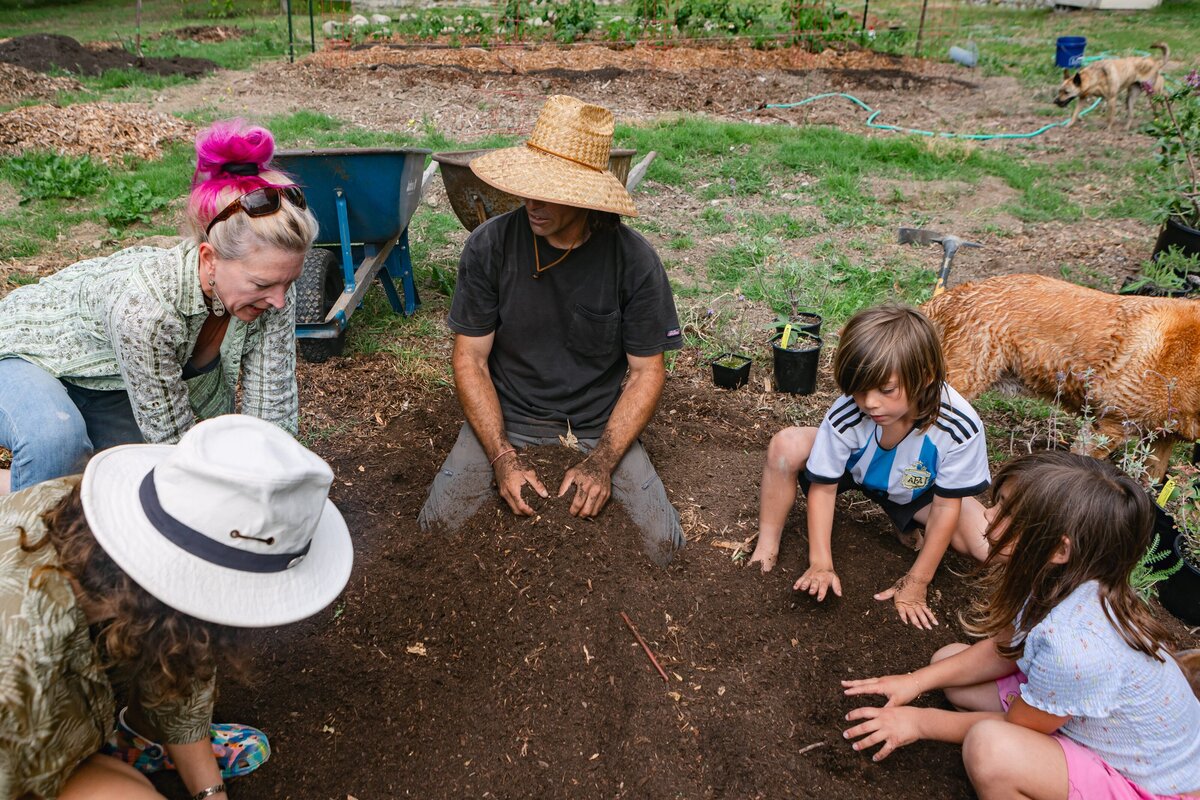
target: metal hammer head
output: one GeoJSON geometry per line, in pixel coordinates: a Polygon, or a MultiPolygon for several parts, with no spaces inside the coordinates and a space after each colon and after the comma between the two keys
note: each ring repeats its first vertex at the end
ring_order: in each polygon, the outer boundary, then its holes
{"type": "Polygon", "coordinates": [[[936,243],[942,245],[945,254],[952,256],[961,247],[981,247],[980,244],[966,241],[952,234],[945,234],[930,230],[905,227],[900,227],[898,241],[902,244],[909,244],[928,245],[936,243]]]}

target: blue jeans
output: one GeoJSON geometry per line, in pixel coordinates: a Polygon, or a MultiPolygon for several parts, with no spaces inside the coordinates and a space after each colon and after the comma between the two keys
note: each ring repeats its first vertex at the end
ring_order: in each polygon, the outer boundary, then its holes
{"type": "Polygon", "coordinates": [[[12,450],[11,491],[18,491],[43,481],[81,472],[93,453],[117,445],[144,441],[134,416],[127,392],[91,390],[62,381],[42,369],[18,357],[0,359],[0,446],[12,450]]]}

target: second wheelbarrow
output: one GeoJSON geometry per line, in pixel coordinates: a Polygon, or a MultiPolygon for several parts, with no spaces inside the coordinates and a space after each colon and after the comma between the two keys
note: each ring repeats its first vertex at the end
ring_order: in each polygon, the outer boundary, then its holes
{"type": "Polygon", "coordinates": [[[343,352],[348,320],[377,276],[395,313],[413,314],[420,303],[414,282],[407,226],[420,201],[422,168],[431,150],[422,148],[327,148],[276,152],[275,162],[304,189],[306,199],[320,226],[316,242],[305,260],[303,272],[296,285],[298,353],[308,361],[321,361],[343,352]],[[399,292],[393,279],[400,281],[399,292]]]}
{"type": "MultiPolygon", "coordinates": [[[[468,231],[472,231],[486,220],[517,208],[523,202],[520,198],[491,186],[477,177],[469,167],[470,160],[491,151],[485,149],[437,153],[432,158],[439,164],[443,182],[450,204],[459,220],[468,231]]],[[[609,169],[624,185],[630,172],[634,149],[612,149],[610,153],[609,169]]]]}

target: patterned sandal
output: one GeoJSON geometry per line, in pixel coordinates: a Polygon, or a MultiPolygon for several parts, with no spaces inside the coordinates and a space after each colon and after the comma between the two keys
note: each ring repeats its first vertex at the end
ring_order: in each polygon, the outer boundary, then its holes
{"type": "MultiPolygon", "coordinates": [[[[270,747],[266,735],[257,729],[239,724],[213,724],[210,729],[213,751],[224,779],[237,777],[253,772],[270,757],[270,747]]],[[[104,754],[118,758],[144,774],[149,774],[164,770],[174,770],[175,766],[163,746],[134,731],[125,721],[125,707],[118,714],[115,731],[101,749],[104,754]]]]}

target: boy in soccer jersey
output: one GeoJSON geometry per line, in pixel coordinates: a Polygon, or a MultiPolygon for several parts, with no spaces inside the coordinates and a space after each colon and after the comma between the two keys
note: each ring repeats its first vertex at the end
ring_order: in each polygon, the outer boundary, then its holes
{"type": "Polygon", "coordinates": [[[948,546],[981,561],[988,553],[982,505],[973,497],[989,487],[990,479],[982,422],[968,403],[945,380],[945,364],[934,326],[916,309],[894,303],[857,312],[844,328],[833,366],[837,386],[845,394],[834,403],[819,427],[789,427],[776,434],[769,445],[761,486],[759,539],[750,561],[768,572],[776,562],[783,526],[800,486],[808,503],[809,566],[793,587],[822,601],[829,590],[841,597],[841,583],[832,563],[831,538],[836,494],[857,488],[881,506],[895,525],[898,537],[919,552],[908,572],[874,598],[893,601],[903,622],[928,630],[938,622],[926,603],[926,591],[948,546]]]}

